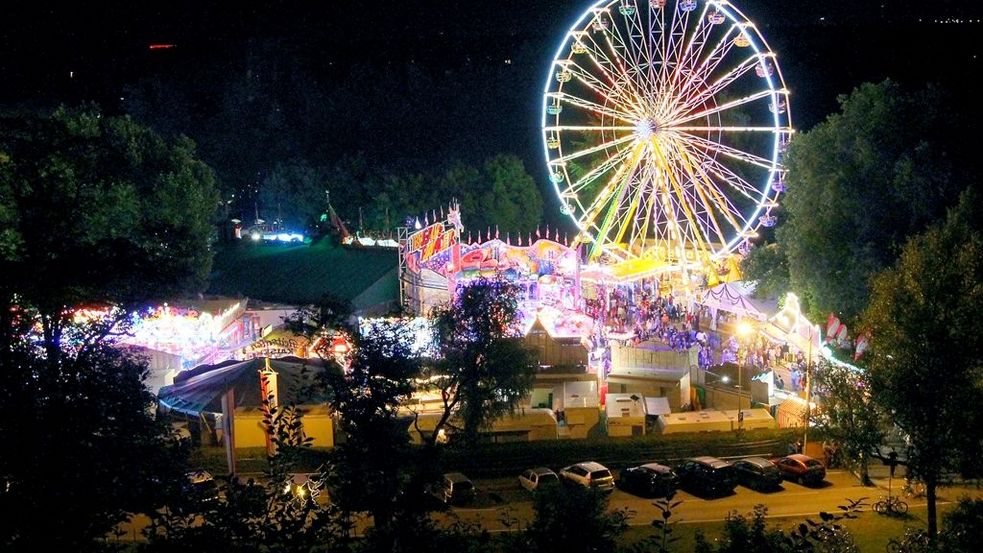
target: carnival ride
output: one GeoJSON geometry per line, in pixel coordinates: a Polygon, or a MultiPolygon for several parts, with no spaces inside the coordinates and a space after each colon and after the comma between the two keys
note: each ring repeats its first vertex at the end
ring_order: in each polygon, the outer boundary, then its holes
{"type": "Polygon", "coordinates": [[[735,254],[745,251],[758,228],[774,226],[778,195],[785,189],[782,156],[792,131],[787,90],[776,57],[757,28],[733,4],[725,0],[602,0],[590,6],[567,32],[551,64],[543,98],[542,130],[547,167],[562,209],[580,231],[575,242],[588,245],[589,260],[615,266],[621,280],[630,280],[668,271],[733,271],[735,254]]]}

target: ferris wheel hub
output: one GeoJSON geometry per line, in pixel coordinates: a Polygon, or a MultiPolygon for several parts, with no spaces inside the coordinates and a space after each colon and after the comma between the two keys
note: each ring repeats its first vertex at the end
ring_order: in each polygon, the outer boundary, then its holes
{"type": "Polygon", "coordinates": [[[640,141],[647,141],[660,130],[661,126],[654,118],[644,118],[637,121],[635,125],[635,131],[634,131],[636,138],[640,141]]]}

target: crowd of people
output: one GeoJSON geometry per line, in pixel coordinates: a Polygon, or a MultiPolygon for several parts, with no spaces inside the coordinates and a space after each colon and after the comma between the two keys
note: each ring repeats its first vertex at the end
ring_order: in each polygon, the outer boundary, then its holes
{"type": "Polygon", "coordinates": [[[739,316],[722,310],[713,315],[709,308],[701,305],[687,306],[671,293],[661,294],[656,286],[643,286],[616,287],[593,299],[585,299],[585,313],[598,322],[592,341],[595,348],[603,348],[609,339],[619,339],[637,346],[644,342],[657,342],[681,352],[696,348],[698,366],[705,370],[722,363],[742,363],[756,372],[775,369],[775,385],[778,389],[797,391],[804,388],[805,354],[791,349],[788,343],[776,343],[759,334],[743,341],[732,335],[727,339],[725,328],[737,324],[739,316]],[[709,327],[707,321],[715,322],[716,333],[700,326],[709,327]],[[715,314],[718,320],[711,320],[715,314]]]}
{"type": "Polygon", "coordinates": [[[680,305],[672,294],[663,295],[643,289],[637,290],[630,288],[614,288],[606,299],[594,299],[586,301],[586,312],[611,332],[630,336],[630,340],[636,345],[646,341],[659,341],[679,351],[684,351],[698,344],[702,346],[707,345],[707,335],[699,330],[700,314],[680,305]]]}

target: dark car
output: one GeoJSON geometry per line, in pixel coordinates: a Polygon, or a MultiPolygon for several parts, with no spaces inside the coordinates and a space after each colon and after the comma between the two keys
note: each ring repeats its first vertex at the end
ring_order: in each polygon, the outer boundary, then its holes
{"type": "Polygon", "coordinates": [[[825,480],[826,474],[826,470],[824,464],[818,460],[803,454],[793,454],[779,459],[774,463],[780,471],[785,480],[794,481],[808,485],[816,485],[825,480]]]}
{"type": "Polygon", "coordinates": [[[680,485],[684,489],[693,493],[713,496],[731,494],[738,483],[732,463],[711,456],[702,456],[689,459],[683,462],[676,470],[680,485]]]}
{"type": "Polygon", "coordinates": [[[181,490],[185,500],[191,502],[191,505],[201,506],[205,504],[209,504],[217,500],[219,496],[219,492],[217,484],[212,475],[207,470],[193,470],[185,474],[185,479],[182,483],[181,490]]]}
{"type": "Polygon", "coordinates": [[[766,459],[758,457],[754,457],[735,461],[733,464],[735,473],[740,484],[752,489],[759,490],[773,490],[780,487],[782,480],[782,476],[781,472],[775,464],[766,459]]]}
{"type": "Polygon", "coordinates": [[[664,497],[674,492],[678,484],[678,479],[675,473],[669,467],[654,463],[628,468],[621,471],[619,479],[617,483],[619,488],[629,493],[643,497],[664,497]]]}
{"type": "Polygon", "coordinates": [[[462,473],[453,472],[444,474],[440,482],[434,489],[434,495],[446,504],[459,505],[469,503],[474,499],[476,490],[472,481],[462,473]]]}

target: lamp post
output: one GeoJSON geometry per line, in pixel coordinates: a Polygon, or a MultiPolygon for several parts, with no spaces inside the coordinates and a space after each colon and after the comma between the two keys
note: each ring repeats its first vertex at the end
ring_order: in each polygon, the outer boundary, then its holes
{"type": "Polygon", "coordinates": [[[815,338],[815,326],[810,325],[809,330],[809,339],[807,351],[808,353],[806,360],[806,399],[804,429],[803,433],[802,452],[805,452],[808,441],[808,432],[810,421],[812,381],[811,376],[812,352],[812,344],[815,338]]]}
{"type": "Polygon", "coordinates": [[[753,334],[754,330],[753,326],[743,319],[737,326],[737,333],[745,347],[744,359],[739,359],[738,368],[739,368],[738,383],[738,415],[739,429],[743,426],[742,394],[743,390],[743,367],[746,362],[749,351],[749,337],[753,334]]]}

